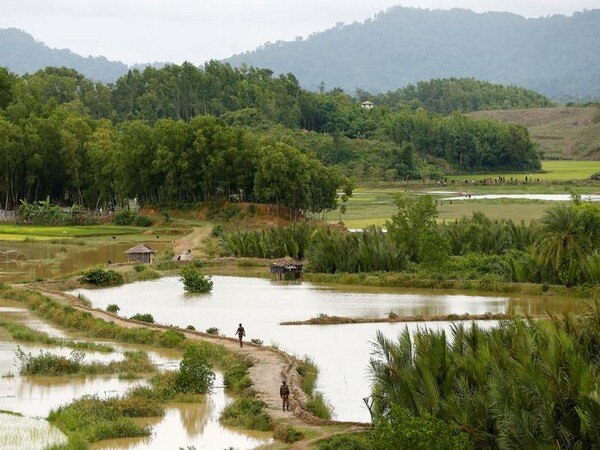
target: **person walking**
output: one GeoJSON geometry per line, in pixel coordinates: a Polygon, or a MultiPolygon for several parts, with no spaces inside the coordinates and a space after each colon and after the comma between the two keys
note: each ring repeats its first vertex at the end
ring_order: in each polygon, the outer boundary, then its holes
{"type": "Polygon", "coordinates": [[[280,396],[282,400],[282,407],[283,411],[290,411],[289,397],[290,393],[289,387],[287,386],[286,381],[282,381],[282,385],[280,387],[280,396]]]}
{"type": "Polygon", "coordinates": [[[236,332],[236,336],[237,335],[239,339],[240,347],[243,347],[243,343],[242,339],[246,336],[245,330],[241,323],[240,323],[236,332]]]}

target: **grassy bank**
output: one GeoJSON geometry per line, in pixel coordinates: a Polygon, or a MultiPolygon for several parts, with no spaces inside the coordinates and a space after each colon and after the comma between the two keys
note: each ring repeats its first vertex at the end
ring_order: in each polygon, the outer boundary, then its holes
{"type": "Polygon", "coordinates": [[[359,273],[355,274],[343,273],[332,274],[310,273],[304,273],[304,280],[318,283],[346,285],[351,286],[357,285],[375,287],[430,289],[465,291],[474,291],[492,293],[538,295],[542,295],[546,297],[568,297],[586,299],[600,296],[600,287],[583,285],[571,287],[541,284],[508,282],[489,279],[475,279],[471,280],[451,279],[437,279],[427,278],[423,275],[409,272],[379,272],[375,273],[359,273]]]}
{"type": "Polygon", "coordinates": [[[370,317],[349,317],[331,316],[324,314],[306,320],[281,322],[280,325],[341,325],[348,324],[371,323],[426,322],[444,321],[485,320],[504,320],[513,317],[509,314],[495,314],[491,313],[479,314],[458,314],[436,315],[399,316],[392,312],[386,317],[382,318],[370,317]]]}
{"type": "Polygon", "coordinates": [[[5,329],[13,340],[21,342],[34,344],[41,344],[51,346],[66,347],[78,350],[83,350],[108,353],[114,351],[112,346],[105,344],[99,344],[94,342],[82,341],[76,341],[68,339],[50,337],[47,333],[32,329],[23,324],[16,322],[12,322],[0,317],[0,328],[5,329]]]}

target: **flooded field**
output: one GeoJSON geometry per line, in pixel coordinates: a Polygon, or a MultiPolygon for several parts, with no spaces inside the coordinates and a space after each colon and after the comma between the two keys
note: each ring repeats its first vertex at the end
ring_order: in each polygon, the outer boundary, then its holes
{"type": "MultiPolygon", "coordinates": [[[[20,242],[0,241],[0,281],[7,282],[54,277],[66,274],[99,264],[127,262],[125,251],[138,243],[120,242],[112,244],[104,244],[88,248],[84,245],[66,244],[57,244],[41,242],[20,242]]],[[[147,243],[160,252],[171,244],[163,241],[147,243]]]]}
{"type": "MultiPolygon", "coordinates": [[[[96,307],[103,308],[113,302],[121,307],[120,315],[129,316],[138,313],[151,313],[157,322],[182,326],[193,325],[200,330],[217,326],[222,334],[233,336],[239,322],[244,324],[249,339],[256,338],[263,340],[265,344],[275,343],[283,350],[299,356],[310,355],[320,368],[318,387],[334,407],[335,418],[342,420],[369,421],[369,415],[361,399],[369,394],[368,363],[376,331],[380,330],[389,337],[394,337],[407,326],[411,330],[425,327],[450,331],[450,322],[334,325],[326,326],[280,326],[282,321],[307,319],[322,314],[356,317],[362,316],[381,317],[392,311],[399,315],[417,315],[514,312],[518,313],[541,314],[546,311],[563,312],[571,309],[577,304],[572,301],[548,300],[538,297],[515,297],[463,295],[442,295],[433,292],[411,293],[388,289],[352,289],[348,290],[308,283],[296,284],[275,283],[267,279],[213,276],[214,288],[210,294],[192,295],[185,293],[179,280],[175,277],[99,290],[80,290],[96,307]]],[[[493,326],[491,322],[482,322],[482,326],[493,326]]]]}
{"type": "MultiPolygon", "coordinates": [[[[132,387],[147,384],[146,380],[122,380],[117,375],[78,377],[60,377],[20,376],[15,353],[18,346],[26,353],[38,354],[40,350],[49,351],[55,354],[68,356],[71,350],[67,348],[48,347],[0,341],[0,411],[10,411],[25,416],[4,415],[0,416],[0,448],[44,448],[48,445],[63,442],[65,438],[60,431],[43,420],[51,410],[86,395],[96,395],[102,398],[123,394],[132,387]],[[31,446],[24,446],[23,442],[31,442],[31,446]]],[[[159,418],[135,419],[154,428],[150,437],[125,439],[96,443],[93,448],[151,449],[196,447],[201,448],[223,448],[250,449],[271,441],[271,433],[254,433],[229,429],[220,425],[219,417],[224,407],[233,400],[224,392],[222,374],[217,372],[214,392],[206,396],[205,402],[193,404],[169,404],[165,406],[166,415],[159,418]]],[[[123,352],[127,350],[145,350],[159,370],[173,370],[178,368],[182,351],[171,349],[150,349],[143,346],[108,343],[117,351],[110,353],[87,352],[84,361],[108,362],[124,359],[123,352]]],[[[0,306],[0,317],[23,323],[33,328],[47,332],[50,336],[74,338],[32,316],[30,312],[4,302],[0,306]]]]}

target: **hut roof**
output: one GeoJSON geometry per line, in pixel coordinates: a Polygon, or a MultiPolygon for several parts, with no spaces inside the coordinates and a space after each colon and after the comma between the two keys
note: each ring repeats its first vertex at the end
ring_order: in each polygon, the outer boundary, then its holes
{"type": "Polygon", "coordinates": [[[146,244],[140,244],[131,248],[126,251],[126,254],[146,254],[151,253],[155,255],[156,251],[150,247],[145,245],[146,244]]]}

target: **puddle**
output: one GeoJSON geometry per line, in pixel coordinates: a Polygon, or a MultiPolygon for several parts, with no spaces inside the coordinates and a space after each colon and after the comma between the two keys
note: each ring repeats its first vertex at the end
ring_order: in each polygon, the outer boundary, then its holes
{"type": "MultiPolygon", "coordinates": [[[[361,316],[384,317],[392,310],[399,315],[423,315],[505,313],[510,312],[518,313],[541,314],[547,311],[562,312],[576,308],[577,302],[557,299],[548,300],[540,297],[515,297],[472,295],[440,295],[439,291],[414,293],[389,289],[350,289],[346,291],[312,283],[290,284],[275,283],[267,279],[213,276],[214,290],[208,295],[191,295],[184,293],[181,283],[174,277],[104,289],[80,291],[97,307],[103,308],[112,303],[119,304],[123,317],[139,313],[151,313],[157,322],[185,327],[192,324],[199,330],[217,326],[221,333],[233,337],[239,322],[244,324],[249,339],[257,338],[268,344],[275,342],[283,350],[296,355],[310,355],[320,368],[318,387],[330,401],[335,398],[335,418],[342,420],[369,421],[370,417],[361,399],[371,393],[367,367],[376,331],[381,329],[388,337],[394,337],[407,326],[411,330],[426,326],[432,329],[450,329],[450,322],[339,325],[331,326],[279,326],[282,321],[307,319],[322,314],[356,317],[361,316]]],[[[492,326],[490,322],[482,322],[484,326],[492,326]]]]}

